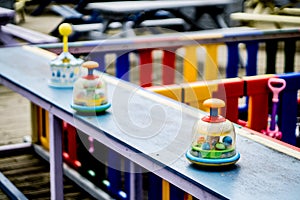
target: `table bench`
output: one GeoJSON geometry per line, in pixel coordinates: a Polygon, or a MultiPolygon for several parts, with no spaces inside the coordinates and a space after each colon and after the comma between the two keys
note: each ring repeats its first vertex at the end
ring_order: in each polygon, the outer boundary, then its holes
{"type": "Polygon", "coordinates": [[[0,8],[0,43],[5,44],[3,45],[8,45],[15,44],[16,42],[11,35],[8,34],[3,31],[3,26],[13,21],[15,14],[15,12],[16,11],[1,7],[0,8]]]}
{"type": "MultiPolygon", "coordinates": [[[[141,88],[109,76],[104,75],[108,88],[108,99],[113,105],[105,114],[97,116],[84,116],[76,114],[69,106],[72,99],[72,90],[66,90],[50,88],[47,83],[49,70],[49,58],[28,47],[16,47],[7,49],[0,49],[0,83],[23,95],[31,101],[49,112],[50,144],[51,198],[58,200],[63,198],[62,181],[62,134],[61,120],[65,121],[84,133],[98,141],[108,148],[118,152],[132,163],[129,173],[130,177],[134,178],[134,170],[137,165],[152,172],[175,186],[197,198],[204,199],[255,199],[295,199],[299,197],[300,176],[298,172],[300,167],[299,160],[258,143],[244,136],[252,134],[235,125],[237,133],[237,150],[241,155],[241,160],[232,168],[225,170],[202,170],[193,166],[186,160],[184,153],[191,143],[193,124],[204,114],[200,111],[142,89],[141,88]],[[141,132],[145,136],[153,134],[153,130],[164,121],[163,115],[152,114],[152,126],[140,129],[137,125],[141,123],[145,125],[142,118],[149,115],[148,110],[158,105],[166,113],[167,120],[159,133],[146,140],[136,136],[141,132]],[[134,91],[134,103],[124,99],[131,99],[134,91]],[[29,64],[23,61],[29,59],[34,61],[29,64]],[[121,119],[115,117],[128,116],[121,119]],[[128,129],[123,129],[125,123],[128,129]],[[136,120],[133,124],[132,120],[136,120]]],[[[142,198],[135,188],[139,186],[131,180],[129,198],[142,198]]],[[[299,156],[299,152],[291,149],[295,154],[299,156]]]]}
{"type": "Polygon", "coordinates": [[[288,25],[291,26],[295,26],[295,27],[299,26],[300,22],[300,18],[297,16],[280,15],[270,14],[249,13],[238,12],[236,13],[232,13],[230,16],[231,19],[237,21],[241,22],[242,24],[246,24],[253,26],[255,26],[253,24],[251,25],[251,23],[257,24],[262,23],[267,23],[271,25],[273,24],[275,28],[281,28],[288,25]]]}
{"type": "Polygon", "coordinates": [[[190,25],[190,30],[201,30],[201,26],[200,28],[195,21],[196,19],[192,19],[188,17],[179,10],[182,8],[194,8],[199,9],[199,12],[205,13],[209,14],[216,23],[219,28],[227,26],[222,17],[219,16],[223,13],[222,7],[223,8],[235,2],[234,0],[222,0],[208,1],[204,0],[200,1],[191,0],[187,1],[173,1],[171,0],[165,1],[159,0],[161,1],[140,1],[112,2],[94,3],[90,3],[87,5],[87,9],[95,10],[99,12],[102,16],[105,24],[104,33],[108,28],[109,24],[115,21],[121,22],[123,25],[123,30],[126,31],[130,28],[138,28],[143,21],[153,18],[158,11],[164,10],[169,12],[177,18],[182,18],[189,27],[190,25]],[[125,26],[128,21],[134,22],[132,27],[125,26]]]}
{"type": "Polygon", "coordinates": [[[8,34],[24,40],[32,44],[53,43],[58,42],[59,40],[58,38],[53,36],[29,29],[17,25],[11,24],[7,24],[4,26],[2,26],[2,31],[8,34]]]}

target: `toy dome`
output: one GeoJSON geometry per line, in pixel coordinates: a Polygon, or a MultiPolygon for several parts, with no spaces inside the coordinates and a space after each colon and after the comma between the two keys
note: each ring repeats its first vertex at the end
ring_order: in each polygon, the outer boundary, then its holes
{"type": "Polygon", "coordinates": [[[236,135],[234,127],[232,123],[228,120],[218,114],[218,109],[225,106],[224,100],[216,99],[209,99],[204,101],[203,105],[210,108],[210,115],[204,117],[198,121],[196,123],[193,130],[194,132],[194,139],[192,143],[191,147],[186,154],[187,159],[194,163],[199,165],[210,166],[218,166],[234,164],[239,159],[240,155],[236,151],[236,135]]]}
{"type": "Polygon", "coordinates": [[[70,53],[68,52],[68,48],[67,37],[72,33],[72,29],[70,24],[64,23],[60,25],[59,30],[60,34],[63,35],[63,52],[56,58],[50,62],[51,76],[49,82],[49,86],[56,87],[63,87],[61,88],[69,87],[73,87],[74,82],[76,81],[79,75],[79,69],[84,60],[77,58],[76,58],[70,53]]]}
{"type": "Polygon", "coordinates": [[[78,111],[85,112],[100,112],[105,110],[109,108],[111,106],[110,105],[107,100],[107,94],[105,81],[103,80],[101,76],[95,75],[93,73],[93,69],[97,68],[98,67],[98,63],[93,61],[87,61],[82,64],[82,67],[86,68],[88,70],[88,74],[77,79],[78,80],[74,83],[73,92],[73,101],[71,107],[76,110],[78,111]]]}

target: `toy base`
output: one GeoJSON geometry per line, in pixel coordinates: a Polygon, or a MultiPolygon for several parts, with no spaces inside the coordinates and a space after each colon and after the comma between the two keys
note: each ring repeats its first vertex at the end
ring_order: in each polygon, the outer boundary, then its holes
{"type": "Polygon", "coordinates": [[[281,140],[282,136],[282,134],[279,130],[278,126],[276,124],[275,129],[276,130],[270,130],[270,127],[267,128],[267,130],[263,130],[261,131],[263,134],[276,139],[281,140]]]}
{"type": "Polygon", "coordinates": [[[48,82],[48,86],[52,87],[53,88],[65,89],[69,88],[73,88],[73,84],[60,84],[52,82],[49,80],[48,82]]]}
{"type": "Polygon", "coordinates": [[[77,111],[83,113],[97,113],[102,112],[108,109],[111,105],[110,103],[107,103],[100,106],[91,106],[93,107],[83,106],[77,105],[72,103],[71,105],[71,109],[72,108],[77,111]]]}
{"type": "Polygon", "coordinates": [[[198,165],[203,166],[223,166],[232,165],[236,163],[239,159],[241,154],[237,153],[232,157],[227,158],[213,159],[202,158],[196,157],[191,154],[190,155],[190,150],[186,152],[186,158],[191,162],[198,165]]]}

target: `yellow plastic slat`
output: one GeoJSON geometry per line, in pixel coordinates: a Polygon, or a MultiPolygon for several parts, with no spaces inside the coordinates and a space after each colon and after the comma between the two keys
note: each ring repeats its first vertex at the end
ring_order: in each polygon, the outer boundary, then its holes
{"type": "Polygon", "coordinates": [[[184,98],[183,102],[189,105],[200,109],[205,111],[208,109],[204,106],[203,105],[203,101],[212,97],[212,94],[217,91],[218,86],[218,82],[216,81],[211,81],[209,82],[203,81],[199,82],[197,82],[189,84],[182,84],[182,86],[184,93],[184,98]]]}
{"type": "Polygon", "coordinates": [[[38,131],[39,130],[38,127],[38,106],[37,106],[31,102],[30,104],[31,114],[31,121],[32,133],[31,131],[32,139],[32,143],[34,143],[38,142],[39,138],[38,131]]]}
{"type": "Polygon", "coordinates": [[[182,89],[180,85],[167,85],[165,86],[154,86],[146,88],[146,89],[154,92],[167,97],[175,100],[178,101],[182,102],[182,89]]]}
{"type": "Polygon", "coordinates": [[[204,74],[205,80],[214,80],[218,79],[218,50],[219,44],[206,44],[208,45],[204,45],[204,46],[206,50],[206,54],[205,67],[204,74]]]}
{"type": "Polygon", "coordinates": [[[191,46],[186,46],[185,49],[185,53],[183,65],[183,75],[186,82],[195,82],[197,79],[197,71],[198,73],[197,65],[198,67],[197,58],[197,52],[196,52],[198,45],[193,45],[191,46]]]}
{"type": "Polygon", "coordinates": [[[38,115],[39,119],[38,121],[39,121],[38,129],[39,133],[39,138],[42,145],[45,149],[49,150],[49,119],[49,115],[48,111],[45,110],[39,107],[38,109],[39,109],[38,115]]]}
{"type": "Polygon", "coordinates": [[[170,185],[166,180],[162,180],[162,200],[170,200],[170,185]]]}

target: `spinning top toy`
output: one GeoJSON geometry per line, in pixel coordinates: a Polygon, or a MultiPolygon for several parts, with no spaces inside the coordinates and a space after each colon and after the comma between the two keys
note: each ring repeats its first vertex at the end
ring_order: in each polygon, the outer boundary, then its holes
{"type": "Polygon", "coordinates": [[[71,107],[76,111],[85,113],[102,112],[109,108],[111,105],[107,100],[106,85],[104,80],[99,76],[93,74],[93,70],[98,67],[98,63],[93,61],[87,61],[82,64],[82,67],[88,69],[88,74],[77,79],[74,84],[73,93],[73,101],[71,107]]]}
{"type": "Polygon", "coordinates": [[[83,62],[83,60],[78,58],[78,59],[68,52],[68,36],[72,33],[72,29],[71,25],[67,23],[64,23],[59,26],[59,31],[60,33],[63,37],[63,52],[56,58],[50,62],[51,76],[50,81],[49,79],[48,85],[52,87],[63,88],[71,88],[78,77],[79,75],[79,69],[81,65],[83,62]]]}
{"type": "Polygon", "coordinates": [[[218,114],[218,109],[225,106],[225,102],[219,99],[212,98],[204,101],[203,105],[210,108],[210,115],[206,116],[196,122],[194,129],[194,134],[195,138],[192,144],[190,149],[186,152],[186,156],[189,161],[195,164],[203,166],[220,166],[231,165],[237,162],[240,157],[240,154],[236,152],[236,135],[234,127],[232,123],[228,120],[218,114]]]}

